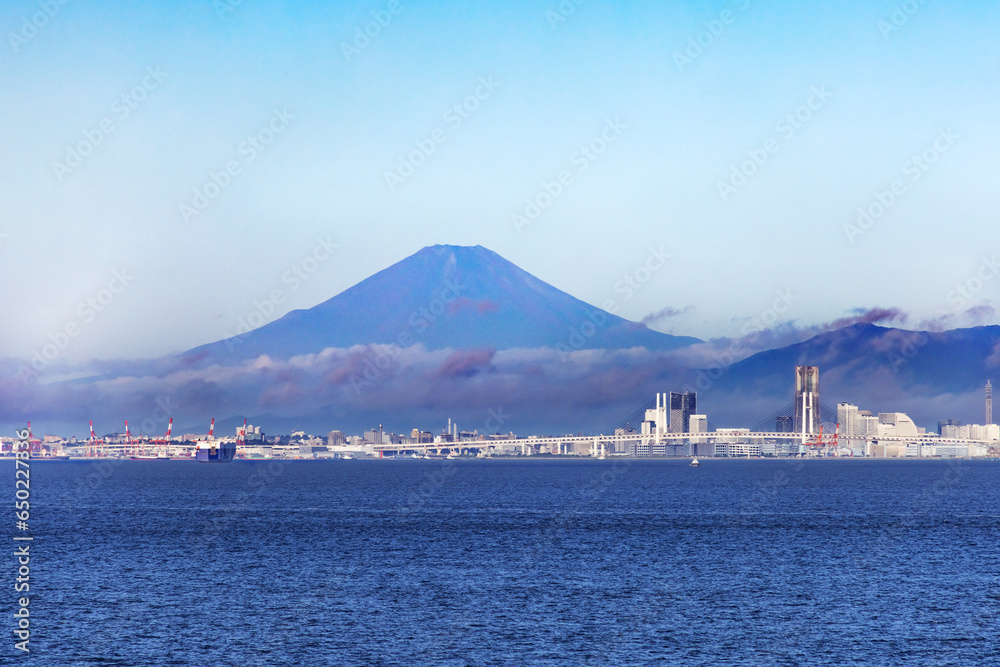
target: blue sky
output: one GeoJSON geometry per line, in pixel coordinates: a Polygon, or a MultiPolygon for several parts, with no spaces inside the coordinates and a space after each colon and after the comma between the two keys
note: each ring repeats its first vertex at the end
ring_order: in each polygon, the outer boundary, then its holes
{"type": "Polygon", "coordinates": [[[651,322],[662,331],[706,338],[736,334],[790,288],[799,296],[783,317],[811,326],[872,306],[902,308],[911,326],[947,314],[949,325],[995,323],[996,282],[974,280],[992,260],[1000,204],[995,195],[1000,63],[995,38],[1000,30],[1000,8],[988,2],[831,2],[818,6],[764,2],[634,3],[557,3],[258,3],[191,2],[105,3],[71,0],[66,5],[11,1],[0,7],[0,194],[1,338],[6,356],[26,356],[70,325],[79,329],[63,352],[65,360],[162,355],[226,337],[276,288],[286,297],[275,313],[313,306],[424,246],[439,243],[486,246],[544,280],[592,304],[619,298],[617,314],[637,320],[669,308],[678,314],[651,322]],[[625,301],[614,287],[645,262],[654,247],[672,258],[625,301]],[[560,193],[527,226],[514,223],[559,177],[570,174],[560,193]],[[391,189],[385,177],[422,145],[435,149],[391,189]],[[898,181],[891,205],[865,229],[855,228],[859,207],[876,211],[898,181]],[[226,183],[197,215],[184,215],[213,181],[226,183]],[[59,167],[81,142],[95,144],[74,169],[59,167]],[[731,173],[756,155],[745,183],[731,173]],[[911,159],[926,152],[936,159],[915,171],[911,159]],[[376,36],[353,45],[366,23],[376,36]],[[581,159],[588,144],[603,152],[581,159]],[[464,117],[448,110],[466,103],[464,117]]]}

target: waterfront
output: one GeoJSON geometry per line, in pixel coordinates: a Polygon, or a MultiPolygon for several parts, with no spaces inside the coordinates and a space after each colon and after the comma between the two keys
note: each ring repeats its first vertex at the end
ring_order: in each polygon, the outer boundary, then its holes
{"type": "Polygon", "coordinates": [[[1000,464],[988,461],[706,460],[695,470],[682,460],[507,460],[236,462],[223,466],[180,465],[155,461],[52,462],[33,469],[32,658],[40,664],[248,665],[283,664],[382,665],[902,664],[984,664],[995,650],[1000,600],[1000,464]]]}

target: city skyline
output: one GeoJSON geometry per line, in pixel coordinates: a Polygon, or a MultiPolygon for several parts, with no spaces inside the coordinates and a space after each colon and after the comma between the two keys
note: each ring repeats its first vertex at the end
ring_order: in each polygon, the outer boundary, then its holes
{"type": "Polygon", "coordinates": [[[896,326],[958,326],[997,321],[990,283],[998,265],[973,242],[991,230],[998,211],[988,177],[997,141],[996,7],[986,2],[917,3],[911,15],[891,3],[777,7],[744,1],[626,9],[614,3],[417,7],[398,2],[267,7],[244,3],[157,3],[101,9],[73,2],[44,12],[36,2],[8,2],[3,9],[3,97],[11,119],[0,131],[6,149],[0,186],[8,208],[0,222],[0,257],[10,288],[0,295],[6,356],[25,357],[72,322],[84,329],[64,358],[154,357],[222,339],[258,300],[281,288],[286,298],[274,315],[313,306],[429,243],[484,244],[590,304],[617,297],[623,316],[658,330],[706,338],[737,335],[787,289],[802,296],[779,320],[791,327],[813,327],[875,307],[887,308],[896,326]],[[647,282],[628,284],[652,249],[668,258],[647,282]],[[941,269],[925,272],[915,258],[929,255],[941,269]]]}
{"type": "MultiPolygon", "coordinates": [[[[836,404],[836,423],[829,422],[834,412],[826,406],[826,412],[821,412],[818,394],[820,369],[813,365],[794,368],[794,399],[783,410],[790,414],[783,414],[779,411],[758,424],[764,427],[751,430],[781,433],[801,434],[803,439],[812,439],[820,433],[821,425],[834,426],[841,439],[851,444],[852,436],[889,435],[914,435],[935,432],[924,426],[917,426],[904,412],[874,413],[842,400],[836,404]],[[900,417],[908,424],[912,431],[899,431],[900,417]],[[891,423],[895,430],[884,432],[879,423],[891,423]],[[887,415],[893,415],[892,422],[882,422],[887,415]]],[[[644,421],[629,428],[638,435],[663,434],[710,434],[707,414],[697,414],[697,392],[686,390],[657,393],[653,408],[646,408],[644,421]]],[[[443,420],[440,432],[422,430],[424,425],[410,429],[411,442],[438,442],[437,436],[446,435],[458,443],[460,435],[477,436],[504,435],[503,427],[510,415],[505,416],[501,408],[488,410],[482,431],[476,425],[470,430],[459,430],[458,422],[447,416],[447,429],[443,420]]],[[[992,419],[992,380],[986,380],[983,394],[986,417],[981,424],[963,424],[961,420],[938,419],[937,435],[985,440],[997,438],[982,433],[994,434],[997,426],[992,419]],[[982,431],[984,426],[994,430],[982,431]]],[[[157,439],[156,429],[167,422],[167,436],[169,440],[175,414],[169,402],[159,398],[153,418],[148,418],[131,431],[131,436],[140,440],[157,439]]],[[[406,428],[384,430],[380,419],[378,426],[364,431],[362,441],[381,445],[383,434],[405,438],[406,428]]],[[[222,422],[237,423],[242,419],[244,425],[235,427],[237,436],[247,428],[246,433],[262,435],[261,426],[247,423],[247,417],[232,417],[222,422]]],[[[130,434],[127,418],[123,430],[106,431],[100,438],[128,438],[130,434]]],[[[326,431],[344,438],[345,432],[334,424],[318,432],[320,436],[326,431]]],[[[174,439],[193,440],[202,438],[196,432],[188,432],[174,439]]],[[[720,432],[744,429],[746,425],[728,425],[714,430],[720,432]]],[[[64,434],[58,437],[83,442],[82,436],[64,434]]],[[[216,427],[216,421],[213,416],[208,433],[210,439],[216,427]]],[[[92,420],[89,424],[91,440],[96,436],[92,420]]],[[[305,435],[306,431],[290,430],[291,435],[305,435]]],[[[535,433],[549,438],[554,433],[535,433]]],[[[58,436],[47,432],[45,438],[58,436]]],[[[515,436],[510,429],[507,434],[515,436]]],[[[27,425],[30,434],[30,420],[27,425]]]]}

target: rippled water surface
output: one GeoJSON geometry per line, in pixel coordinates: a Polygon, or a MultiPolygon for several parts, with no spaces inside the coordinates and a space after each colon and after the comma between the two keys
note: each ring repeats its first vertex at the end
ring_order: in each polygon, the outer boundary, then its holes
{"type": "MultiPolygon", "coordinates": [[[[1000,462],[706,460],[695,470],[684,461],[416,460],[205,464],[162,461],[33,463],[32,472],[32,653],[26,661],[14,651],[9,613],[0,663],[60,665],[702,665],[1000,665],[1000,462]]],[[[4,564],[4,609],[13,610],[14,558],[4,564]]],[[[9,499],[14,497],[13,464],[2,465],[9,499]]]]}

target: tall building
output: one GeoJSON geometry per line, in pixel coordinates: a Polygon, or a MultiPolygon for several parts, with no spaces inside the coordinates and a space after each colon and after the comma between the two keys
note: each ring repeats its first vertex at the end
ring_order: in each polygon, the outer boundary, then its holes
{"type": "Polygon", "coordinates": [[[838,423],[839,437],[846,442],[848,447],[854,446],[851,436],[859,434],[858,406],[844,402],[838,404],[838,423]]]}
{"type": "Polygon", "coordinates": [[[384,433],[381,423],[376,430],[374,429],[364,432],[364,441],[368,443],[379,445],[384,444],[388,444],[384,439],[384,433]]]}
{"type": "Polygon", "coordinates": [[[690,419],[691,415],[696,413],[696,392],[670,392],[670,412],[669,433],[686,433],[690,432],[690,419]]]}
{"type": "Polygon", "coordinates": [[[878,421],[879,425],[878,432],[878,436],[916,437],[919,435],[917,427],[912,420],[904,413],[894,412],[896,413],[878,413],[878,421]]]}
{"type": "Polygon", "coordinates": [[[987,380],[985,391],[985,424],[988,425],[993,424],[992,411],[992,392],[991,381],[987,380]]]}
{"type": "Polygon", "coordinates": [[[838,420],[839,430],[841,437],[853,435],[857,433],[856,426],[858,414],[858,407],[847,402],[838,404],[838,420]]]}
{"type": "Polygon", "coordinates": [[[792,416],[778,416],[776,419],[775,432],[780,433],[790,433],[794,432],[794,421],[792,416]]]}
{"type": "MultiPolygon", "coordinates": [[[[707,415],[701,414],[694,414],[690,416],[689,423],[690,433],[695,434],[708,434],[708,428],[707,415]]],[[[689,448],[688,452],[692,455],[711,455],[708,451],[708,437],[694,437],[689,439],[689,448]]]]}
{"type": "Polygon", "coordinates": [[[819,376],[819,368],[815,366],[797,366],[795,370],[796,381],[795,386],[795,403],[794,432],[805,435],[818,433],[820,425],[819,376]]]}
{"type": "Polygon", "coordinates": [[[689,423],[689,433],[708,433],[707,415],[702,415],[694,414],[690,416],[689,423]]]}
{"type": "Polygon", "coordinates": [[[952,420],[951,418],[947,420],[939,420],[937,432],[939,436],[944,435],[944,428],[952,426],[960,426],[962,425],[961,421],[952,420]]]}
{"type": "Polygon", "coordinates": [[[972,425],[962,425],[959,421],[958,423],[946,424],[941,427],[941,432],[939,435],[943,438],[968,439],[971,437],[972,425]]]}
{"type": "Polygon", "coordinates": [[[427,431],[422,431],[416,428],[411,431],[409,439],[411,443],[417,444],[430,443],[434,443],[434,437],[432,433],[427,431]]]}

